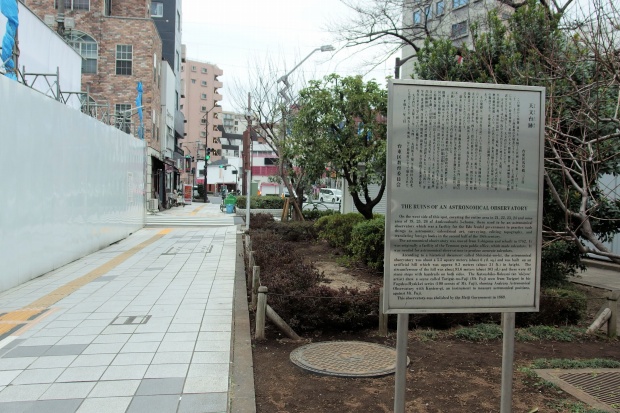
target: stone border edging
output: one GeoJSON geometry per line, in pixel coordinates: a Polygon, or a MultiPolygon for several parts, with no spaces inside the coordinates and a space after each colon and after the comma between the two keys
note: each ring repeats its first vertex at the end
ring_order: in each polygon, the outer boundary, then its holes
{"type": "Polygon", "coordinates": [[[246,283],[245,278],[245,266],[242,234],[237,235],[236,249],[237,255],[235,268],[233,328],[233,344],[231,374],[229,386],[230,397],[228,409],[228,413],[256,413],[256,408],[251,337],[246,283]]]}

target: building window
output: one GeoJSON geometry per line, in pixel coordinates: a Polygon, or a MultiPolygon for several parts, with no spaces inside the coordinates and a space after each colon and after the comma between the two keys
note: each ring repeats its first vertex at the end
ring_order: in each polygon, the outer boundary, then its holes
{"type": "Polygon", "coordinates": [[[181,33],[181,16],[179,11],[177,9],[177,29],[178,33],[181,33]]]}
{"type": "Polygon", "coordinates": [[[200,134],[200,136],[204,138],[205,136],[206,138],[206,131],[201,131],[200,134]]]}
{"type": "Polygon", "coordinates": [[[180,55],[178,51],[176,51],[176,69],[177,73],[180,72],[180,55]]]}
{"type": "Polygon", "coordinates": [[[436,15],[439,16],[444,14],[444,1],[440,1],[436,3],[436,15]]]}
{"type": "Polygon", "coordinates": [[[132,45],[116,45],[116,75],[132,75],[132,45]]]}
{"type": "Polygon", "coordinates": [[[192,72],[196,72],[196,70],[197,70],[195,65],[193,65],[192,64],[191,69],[192,72]]]}
{"type": "Polygon", "coordinates": [[[196,79],[191,79],[191,83],[194,84],[196,83],[196,79]]]}
{"type": "Polygon", "coordinates": [[[414,11],[413,16],[413,24],[420,24],[421,22],[421,13],[418,9],[417,11],[414,11]]]}
{"type": "Polygon", "coordinates": [[[206,118],[201,118],[201,124],[206,124],[206,118]]]}
{"type": "Polygon", "coordinates": [[[207,99],[207,95],[204,93],[201,94],[201,99],[205,100],[207,99]]]}
{"type": "Polygon", "coordinates": [[[131,104],[115,104],[115,126],[119,129],[127,133],[131,133],[131,104]]]}
{"type": "Polygon", "coordinates": [[[201,112],[205,112],[207,111],[207,107],[205,106],[201,106],[201,112]]]}
{"type": "Polygon", "coordinates": [[[150,9],[151,17],[159,18],[163,17],[163,4],[162,2],[158,2],[153,1],[151,4],[150,9]]]}
{"type": "Polygon", "coordinates": [[[82,57],[82,74],[97,74],[98,50],[98,46],[95,40],[86,34],[76,30],[70,30],[66,37],[68,44],[76,50],[82,57]]]}
{"type": "Polygon", "coordinates": [[[431,12],[431,8],[430,6],[426,6],[424,9],[425,20],[428,20],[432,18],[431,12]]]}
{"type": "Polygon", "coordinates": [[[207,81],[203,80],[201,82],[201,86],[207,86],[207,81]]]}
{"type": "MultiPolygon", "coordinates": [[[[89,10],[89,0],[64,0],[65,10],[89,10]]],[[[55,3],[55,7],[57,10],[58,6],[58,0],[56,0],[55,3]]]]}
{"type": "Polygon", "coordinates": [[[452,0],[452,8],[454,9],[462,7],[468,4],[469,2],[469,0],[452,0]]]}
{"type": "Polygon", "coordinates": [[[451,34],[453,39],[454,38],[458,38],[467,35],[467,20],[460,22],[452,25],[451,34]]]}
{"type": "Polygon", "coordinates": [[[201,73],[206,74],[207,72],[207,68],[203,68],[205,67],[201,68],[201,73]]]}

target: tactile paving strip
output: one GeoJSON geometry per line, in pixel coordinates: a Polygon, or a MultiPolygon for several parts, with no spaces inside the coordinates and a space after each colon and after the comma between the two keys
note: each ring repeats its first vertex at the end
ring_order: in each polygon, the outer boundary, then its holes
{"type": "MultiPolygon", "coordinates": [[[[290,359],[293,363],[302,368],[313,372],[328,375],[347,377],[367,377],[380,376],[394,373],[396,366],[396,349],[373,343],[350,341],[335,341],[314,343],[303,346],[291,352],[290,359]]],[[[406,363],[409,364],[409,358],[406,363]]]]}

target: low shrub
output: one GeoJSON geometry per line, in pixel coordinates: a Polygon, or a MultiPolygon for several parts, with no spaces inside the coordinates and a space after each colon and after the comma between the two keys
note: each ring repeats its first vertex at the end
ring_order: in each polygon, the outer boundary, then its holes
{"type": "Polygon", "coordinates": [[[266,213],[250,213],[250,230],[262,229],[266,229],[270,228],[270,224],[274,223],[275,221],[274,217],[270,214],[266,213]]]}
{"type": "Polygon", "coordinates": [[[363,216],[358,213],[348,213],[346,214],[337,214],[325,216],[319,219],[315,223],[319,238],[324,239],[333,247],[341,248],[346,250],[351,242],[351,236],[353,228],[356,224],[364,220],[363,216]]]}
{"type": "Polygon", "coordinates": [[[331,209],[323,210],[312,210],[304,209],[303,211],[302,209],[302,214],[305,220],[310,221],[315,221],[322,217],[337,214],[339,214],[339,212],[331,209]]]}
{"type": "Polygon", "coordinates": [[[365,220],[355,225],[352,230],[351,237],[351,241],[347,249],[350,251],[353,257],[374,269],[382,269],[384,264],[385,218],[381,214],[370,220],[365,220]]]}
{"type": "Polygon", "coordinates": [[[545,245],[541,252],[541,286],[546,288],[549,287],[558,287],[568,284],[568,278],[576,275],[579,269],[582,271],[586,269],[581,260],[581,255],[576,245],[565,241],[555,241],[545,245]]]}
{"type": "Polygon", "coordinates": [[[464,340],[476,342],[480,342],[499,339],[503,335],[501,327],[495,324],[481,324],[470,327],[462,327],[458,329],[454,333],[455,337],[464,340]]]}
{"type": "Polygon", "coordinates": [[[540,308],[540,312],[527,312],[517,313],[516,322],[517,326],[544,325],[558,326],[567,325],[575,325],[584,317],[587,307],[587,300],[584,294],[569,286],[565,288],[553,288],[541,289],[540,308]]]}
{"type": "Polygon", "coordinates": [[[378,301],[379,291],[378,287],[362,292],[356,289],[344,288],[338,290],[319,284],[325,278],[316,268],[303,262],[302,257],[283,241],[283,237],[309,230],[311,223],[296,222],[286,223],[268,222],[265,229],[251,232],[252,245],[261,246],[254,251],[255,264],[261,267],[261,284],[268,288],[268,303],[290,326],[298,331],[345,329],[350,330],[370,327],[378,323],[378,301]]]}
{"type": "Polygon", "coordinates": [[[312,222],[300,221],[291,221],[287,222],[275,222],[269,226],[273,233],[281,237],[282,241],[292,242],[303,241],[309,241],[316,240],[317,236],[316,231],[312,222]]]}
{"type": "Polygon", "coordinates": [[[577,369],[596,368],[594,369],[603,368],[620,368],[620,362],[609,359],[598,359],[593,359],[576,360],[572,359],[535,359],[529,367],[533,369],[577,369]]]}
{"type": "MultiPolygon", "coordinates": [[[[282,209],[284,204],[284,200],[280,197],[276,196],[250,196],[250,209],[282,209]]],[[[237,209],[246,209],[247,196],[237,196],[237,209]]]]}

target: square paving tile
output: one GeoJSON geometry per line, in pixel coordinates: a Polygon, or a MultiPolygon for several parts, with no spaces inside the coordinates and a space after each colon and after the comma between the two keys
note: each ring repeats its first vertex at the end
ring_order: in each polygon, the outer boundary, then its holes
{"type": "Polygon", "coordinates": [[[230,351],[208,351],[206,352],[195,352],[192,359],[192,363],[202,364],[215,363],[230,363],[230,351]]]}
{"type": "Polygon", "coordinates": [[[156,353],[124,353],[122,354],[118,354],[110,365],[144,365],[150,364],[155,354],[156,353]]]}
{"type": "Polygon", "coordinates": [[[188,377],[200,377],[210,375],[215,375],[228,376],[229,372],[229,363],[217,363],[203,364],[199,364],[191,363],[187,376],[188,377]]]}
{"type": "Polygon", "coordinates": [[[23,371],[20,375],[13,380],[12,385],[34,384],[52,383],[62,374],[65,369],[63,368],[45,368],[41,369],[31,369],[23,371]]]}
{"type": "Polygon", "coordinates": [[[179,377],[183,378],[187,375],[189,364],[157,364],[159,365],[152,364],[148,369],[144,377],[147,378],[168,378],[179,377]]]}
{"type": "Polygon", "coordinates": [[[203,393],[224,392],[228,392],[228,377],[224,377],[210,374],[210,375],[199,377],[187,377],[186,379],[183,393],[203,393]]]}
{"type": "Polygon", "coordinates": [[[155,356],[151,362],[151,364],[179,364],[183,363],[188,364],[192,359],[192,352],[157,352],[155,356]]]}
{"type": "Polygon", "coordinates": [[[56,381],[59,382],[84,382],[95,381],[99,380],[107,368],[107,366],[90,366],[88,367],[73,367],[67,368],[64,372],[56,381]]]}
{"type": "Polygon", "coordinates": [[[116,342],[117,343],[95,344],[91,344],[84,350],[82,354],[108,354],[110,353],[117,354],[124,345],[123,341],[122,343],[116,342]]]}
{"type": "Polygon", "coordinates": [[[78,367],[101,366],[109,366],[112,362],[116,354],[82,354],[84,355],[77,356],[71,365],[71,367],[78,367]]]}
{"type": "Polygon", "coordinates": [[[77,411],[77,413],[125,413],[132,400],[132,397],[115,397],[111,398],[86,398],[77,411]]]}
{"type": "Polygon", "coordinates": [[[115,380],[113,381],[99,381],[95,386],[89,395],[89,397],[110,397],[133,396],[141,383],[141,380],[115,380]]]}
{"type": "Polygon", "coordinates": [[[211,393],[209,394],[183,394],[179,407],[178,413],[211,413],[226,412],[227,410],[228,397],[227,393],[211,393]]]}
{"type": "Polygon", "coordinates": [[[55,383],[50,385],[43,395],[39,397],[40,400],[53,399],[68,399],[85,398],[95,385],[95,382],[78,382],[76,383],[55,383]]]}
{"type": "Polygon", "coordinates": [[[36,401],[20,402],[0,403],[0,412],[5,413],[75,413],[77,409],[82,402],[82,399],[70,399],[68,400],[46,400],[36,401]]]}
{"type": "Polygon", "coordinates": [[[180,378],[168,378],[146,379],[142,380],[136,392],[136,395],[154,395],[181,394],[184,386],[185,378],[178,377],[180,378]]]}
{"type": "Polygon", "coordinates": [[[18,370],[25,369],[38,359],[35,357],[22,357],[20,358],[10,358],[4,359],[0,358],[0,371],[14,370],[18,370]]]}
{"type": "Polygon", "coordinates": [[[88,346],[88,344],[68,344],[64,345],[55,345],[50,347],[44,354],[44,356],[58,356],[77,355],[81,354],[88,346]]]}
{"type": "Polygon", "coordinates": [[[179,401],[179,395],[154,395],[152,396],[135,396],[126,412],[129,413],[148,413],[159,412],[163,413],[170,412],[176,412],[179,401]]]}
{"type": "Polygon", "coordinates": [[[193,351],[196,344],[194,340],[190,342],[162,342],[158,348],[156,352],[188,352],[193,351]]]}
{"type": "Polygon", "coordinates": [[[36,401],[32,403],[32,407],[24,411],[24,413],[72,413],[76,412],[83,400],[81,399],[65,399],[63,400],[42,400],[36,401]]]}
{"type": "Polygon", "coordinates": [[[71,363],[78,357],[75,355],[68,356],[57,356],[41,357],[37,359],[28,367],[32,369],[45,368],[65,368],[71,365],[71,363]]]}
{"type": "Polygon", "coordinates": [[[50,386],[50,384],[31,384],[29,385],[23,385],[9,386],[4,388],[0,393],[0,402],[27,401],[33,401],[38,399],[50,386]]]}
{"type": "Polygon", "coordinates": [[[157,351],[160,346],[160,341],[153,341],[150,342],[126,343],[121,350],[120,353],[153,353],[157,351]]]}
{"type": "Polygon", "coordinates": [[[131,366],[110,366],[105,372],[101,378],[101,380],[121,380],[142,379],[149,365],[133,365],[131,366]]]}
{"type": "Polygon", "coordinates": [[[210,340],[206,341],[197,341],[195,351],[229,351],[231,346],[230,340],[210,340]]]}
{"type": "Polygon", "coordinates": [[[2,356],[3,358],[24,357],[37,357],[41,356],[53,346],[49,345],[37,345],[35,346],[20,346],[16,347],[8,352],[2,356]]]}

